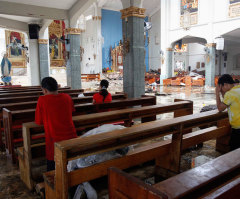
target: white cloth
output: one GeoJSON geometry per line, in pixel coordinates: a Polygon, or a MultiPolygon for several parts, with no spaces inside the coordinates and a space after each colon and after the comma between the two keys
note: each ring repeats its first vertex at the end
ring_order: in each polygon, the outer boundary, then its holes
{"type": "MultiPolygon", "coordinates": [[[[99,154],[92,155],[74,160],[68,162],[67,168],[68,172],[75,170],[75,169],[87,167],[98,163],[117,158],[121,157],[123,155],[121,155],[115,151],[110,151],[99,154]]],[[[97,199],[97,194],[93,187],[87,182],[83,182],[85,183],[80,184],[77,189],[73,198],[74,199],[80,199],[82,194],[84,190],[86,194],[88,199],[97,199]]],[[[125,128],[124,126],[118,125],[106,124],[89,131],[80,137],[84,137],[102,133],[125,128]]]]}
{"type": "Polygon", "coordinates": [[[9,76],[9,71],[8,62],[5,60],[4,68],[3,75],[4,76],[9,76]]]}

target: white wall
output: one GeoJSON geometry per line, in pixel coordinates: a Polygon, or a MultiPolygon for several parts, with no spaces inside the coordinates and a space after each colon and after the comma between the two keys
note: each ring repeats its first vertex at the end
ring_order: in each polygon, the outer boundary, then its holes
{"type": "MultiPolygon", "coordinates": [[[[180,25],[180,0],[172,0],[168,9],[165,16],[167,18],[169,18],[170,24],[170,28],[168,32],[168,36],[171,44],[172,43],[188,35],[191,36],[205,38],[208,43],[213,43],[215,38],[226,33],[236,29],[240,27],[240,17],[231,18],[228,16],[229,10],[229,0],[199,0],[198,15],[198,22],[196,25],[192,25],[188,31],[184,30],[180,25]]],[[[168,0],[161,0],[166,1],[168,0]]]]}
{"type": "MultiPolygon", "coordinates": [[[[200,67],[201,65],[201,63],[205,63],[205,54],[204,47],[206,47],[200,44],[194,43],[192,43],[188,45],[189,49],[189,56],[188,54],[189,60],[189,66],[191,66],[191,70],[194,70],[198,68],[196,68],[197,62],[200,62],[200,67]]],[[[200,70],[202,70],[201,67],[200,70]]],[[[204,68],[203,68],[204,70],[206,69],[204,68]]]]}
{"type": "MultiPolygon", "coordinates": [[[[97,19],[97,20],[90,19],[90,20],[85,21],[85,32],[81,34],[81,47],[85,48],[84,49],[84,52],[82,56],[81,72],[82,74],[101,73],[102,69],[102,58],[101,49],[102,51],[101,42],[101,20],[97,19]],[[96,55],[95,60],[94,58],[94,54],[96,55]]],[[[100,16],[101,14],[101,9],[92,7],[88,11],[84,13],[84,16],[100,16]]],[[[82,28],[81,24],[79,27],[82,28]]]]}
{"type": "Polygon", "coordinates": [[[6,52],[6,48],[5,33],[5,29],[1,28],[0,29],[0,63],[3,57],[3,53],[6,52]]]}
{"type": "Polygon", "coordinates": [[[152,27],[149,32],[149,37],[150,41],[149,46],[149,69],[156,70],[160,69],[160,64],[161,66],[160,59],[160,43],[161,39],[160,26],[160,10],[154,14],[154,15],[149,18],[149,20],[152,24],[152,27]]]}

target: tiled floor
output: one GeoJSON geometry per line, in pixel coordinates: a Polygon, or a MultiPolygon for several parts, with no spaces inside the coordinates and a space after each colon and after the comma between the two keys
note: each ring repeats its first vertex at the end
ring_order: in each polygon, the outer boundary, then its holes
{"type": "MultiPolygon", "coordinates": [[[[0,152],[0,199],[21,199],[36,199],[40,197],[32,192],[29,192],[21,181],[19,175],[19,171],[17,166],[13,166],[6,158],[4,152],[0,152]]],[[[199,87],[194,88],[176,87],[158,87],[157,90],[159,96],[157,96],[157,102],[164,104],[175,101],[173,99],[183,99],[192,100],[194,103],[194,113],[198,113],[203,106],[208,105],[215,104],[215,99],[214,88],[210,88],[206,89],[199,87]]],[[[214,149],[214,142],[212,141],[204,144],[204,146],[202,149],[194,150],[190,150],[185,153],[182,158],[181,168],[183,171],[190,168],[192,158],[202,154],[212,157],[216,157],[221,154],[216,153],[214,149]]],[[[137,171],[131,171],[134,175],[139,177],[142,179],[150,178],[153,173],[153,166],[149,165],[144,167],[144,169],[137,169],[137,171]]],[[[173,114],[164,114],[163,116],[159,116],[158,119],[165,119],[172,118],[173,114]]],[[[119,82],[116,83],[112,82],[111,84],[110,91],[114,91],[119,82]]],[[[101,196],[106,194],[106,188],[98,192],[101,196]]],[[[117,91],[121,91],[121,86],[119,86],[117,91]]],[[[150,95],[154,95],[153,93],[149,93],[150,95]]]]}

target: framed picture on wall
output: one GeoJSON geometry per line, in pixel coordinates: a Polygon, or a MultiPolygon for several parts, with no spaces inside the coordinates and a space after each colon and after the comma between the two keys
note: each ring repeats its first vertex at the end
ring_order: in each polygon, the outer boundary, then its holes
{"type": "Polygon", "coordinates": [[[26,60],[24,47],[25,45],[25,37],[23,33],[22,33],[11,31],[6,30],[5,32],[6,44],[6,50],[8,54],[8,57],[13,67],[19,68],[26,67],[26,60]]]}

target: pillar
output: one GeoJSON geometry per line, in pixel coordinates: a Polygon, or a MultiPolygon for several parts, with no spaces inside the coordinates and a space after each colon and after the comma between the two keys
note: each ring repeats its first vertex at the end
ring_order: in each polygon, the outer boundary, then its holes
{"type": "Polygon", "coordinates": [[[145,93],[145,70],[146,72],[144,60],[145,55],[144,36],[144,17],[145,9],[134,7],[130,7],[123,10],[121,10],[123,23],[122,22],[123,30],[123,43],[124,49],[123,72],[123,82],[124,90],[128,95],[129,98],[134,98],[139,97],[145,93]]]}
{"type": "Polygon", "coordinates": [[[30,67],[30,71],[29,69],[30,74],[31,86],[39,86],[40,84],[40,75],[39,58],[39,53],[38,40],[36,39],[29,39],[29,53],[30,67]]]}
{"type": "Polygon", "coordinates": [[[172,69],[173,63],[172,64],[173,60],[173,49],[171,48],[167,48],[166,51],[166,78],[172,77],[173,76],[172,72],[173,74],[173,67],[172,69]]]}
{"type": "Polygon", "coordinates": [[[66,28],[66,33],[70,42],[70,46],[69,59],[67,63],[67,85],[73,89],[79,89],[82,87],[81,84],[81,70],[80,51],[80,35],[82,31],[81,29],[75,28],[68,28],[67,30],[66,28]]]}
{"type": "Polygon", "coordinates": [[[40,70],[40,77],[41,81],[44,77],[49,77],[49,60],[48,47],[49,49],[48,42],[49,44],[48,39],[38,39],[39,49],[39,54],[40,70]]]}
{"type": "Polygon", "coordinates": [[[206,62],[205,79],[205,86],[213,86],[211,87],[215,86],[214,80],[215,78],[215,60],[216,44],[214,43],[210,43],[206,45],[207,49],[208,49],[205,63],[206,62]]]}

